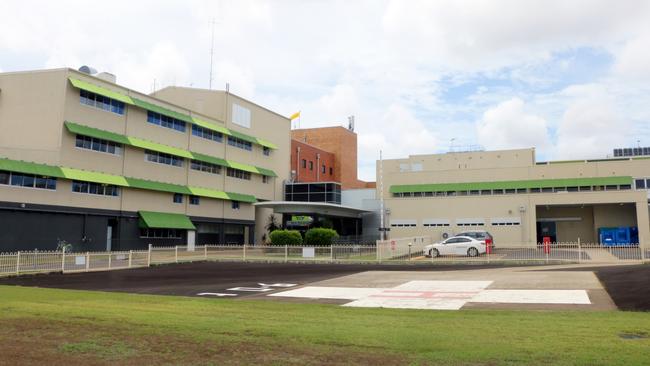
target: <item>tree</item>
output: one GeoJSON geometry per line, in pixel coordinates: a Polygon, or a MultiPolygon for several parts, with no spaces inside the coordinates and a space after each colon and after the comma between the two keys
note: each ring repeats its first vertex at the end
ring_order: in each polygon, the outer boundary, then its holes
{"type": "Polygon", "coordinates": [[[270,233],[276,230],[282,230],[283,228],[282,224],[277,222],[276,216],[274,214],[270,214],[268,218],[268,222],[266,226],[265,225],[266,230],[270,233]]]}

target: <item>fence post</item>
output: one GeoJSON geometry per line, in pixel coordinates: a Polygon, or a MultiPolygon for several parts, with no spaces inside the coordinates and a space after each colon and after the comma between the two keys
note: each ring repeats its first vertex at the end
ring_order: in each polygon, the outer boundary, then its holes
{"type": "Polygon", "coordinates": [[[289,262],[288,261],[288,245],[285,245],[285,263],[289,262]]]}
{"type": "Polygon", "coordinates": [[[645,255],[646,247],[640,243],[639,244],[639,248],[641,252],[641,259],[642,263],[645,263],[646,257],[645,259],[645,255]]]}
{"type": "Polygon", "coordinates": [[[62,247],[62,255],[61,268],[62,274],[65,270],[65,255],[66,251],[65,247],[62,247]]]}
{"type": "Polygon", "coordinates": [[[15,271],[17,275],[19,274],[20,266],[20,260],[21,252],[19,251],[17,252],[16,263],[16,271],[15,271]]]}
{"type": "Polygon", "coordinates": [[[128,267],[131,268],[132,266],[132,258],[133,250],[130,250],[129,252],[129,256],[128,267]]]}
{"type": "Polygon", "coordinates": [[[332,263],[334,259],[334,248],[333,250],[334,246],[332,245],[330,245],[330,262],[332,263]]]}
{"type": "Polygon", "coordinates": [[[85,262],[86,266],[86,272],[88,272],[90,267],[89,265],[90,263],[90,257],[89,252],[86,252],[86,258],[85,262]]]}
{"type": "Polygon", "coordinates": [[[175,262],[178,263],[178,246],[175,246],[175,262]]]}
{"type": "Polygon", "coordinates": [[[246,244],[243,244],[243,261],[246,261],[246,244]]]}
{"type": "Polygon", "coordinates": [[[112,251],[109,252],[108,263],[108,269],[110,270],[112,267],[112,251]]]}
{"type": "Polygon", "coordinates": [[[580,263],[582,263],[582,255],[581,244],[581,240],[579,236],[577,239],[578,248],[578,252],[579,256],[578,261],[580,263]]]}
{"type": "Polygon", "coordinates": [[[207,260],[207,244],[204,244],[204,259],[207,260]]]}
{"type": "Polygon", "coordinates": [[[150,267],[151,265],[152,247],[152,243],[148,244],[148,250],[147,263],[147,267],[150,267]]]}

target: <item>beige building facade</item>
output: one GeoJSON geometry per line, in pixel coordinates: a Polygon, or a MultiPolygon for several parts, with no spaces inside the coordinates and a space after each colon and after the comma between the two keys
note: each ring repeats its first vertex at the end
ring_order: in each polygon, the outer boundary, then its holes
{"type": "Polygon", "coordinates": [[[162,89],[151,95],[142,94],[101,78],[71,69],[0,73],[0,180],[0,219],[5,227],[0,235],[0,250],[53,249],[61,242],[71,243],[79,250],[129,249],[142,248],[150,244],[254,243],[261,230],[255,230],[256,210],[252,203],[281,199],[283,182],[289,175],[290,123],[289,119],[228,92],[174,87],[162,89]]]}
{"type": "Polygon", "coordinates": [[[491,233],[498,247],[532,246],[548,237],[554,242],[600,243],[599,228],[629,227],[638,237],[637,241],[647,247],[650,240],[650,226],[648,216],[648,184],[646,178],[650,176],[650,160],[646,157],[564,161],[536,162],[534,148],[517,150],[466,152],[410,156],[405,159],[385,160],[377,164],[377,197],[383,197],[385,208],[385,227],[389,228],[388,237],[432,236],[436,240],[468,230],[485,230],[491,233]],[[383,184],[380,183],[380,170],[383,170],[383,184]]]}

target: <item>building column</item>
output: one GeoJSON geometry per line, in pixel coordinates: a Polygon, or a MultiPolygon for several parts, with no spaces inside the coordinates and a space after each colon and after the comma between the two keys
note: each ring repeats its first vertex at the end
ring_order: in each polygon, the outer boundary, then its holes
{"type": "Polygon", "coordinates": [[[640,247],[645,248],[650,248],[650,221],[649,216],[648,203],[646,199],[636,202],[636,216],[639,238],[639,243],[640,247]]]}

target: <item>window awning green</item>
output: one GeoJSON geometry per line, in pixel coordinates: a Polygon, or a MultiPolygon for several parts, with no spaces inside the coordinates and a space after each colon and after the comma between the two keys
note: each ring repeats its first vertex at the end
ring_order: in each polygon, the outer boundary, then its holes
{"type": "Polygon", "coordinates": [[[146,101],[136,98],[132,98],[136,106],[137,106],[146,110],[154,112],[183,121],[190,123],[193,123],[191,116],[186,114],[174,111],[169,109],[146,101]]]}
{"type": "Polygon", "coordinates": [[[217,165],[234,168],[254,173],[268,176],[277,177],[277,174],[272,170],[236,162],[203,154],[192,152],[182,149],[138,138],[126,136],[111,132],[82,125],[67,121],[66,120],[65,125],[70,132],[83,135],[102,139],[153,151],[165,153],[185,158],[197,160],[217,165]]]}
{"type": "Polygon", "coordinates": [[[110,90],[88,82],[73,78],[69,78],[69,80],[74,87],[107,97],[113,99],[123,102],[127,104],[133,105],[135,104],[133,99],[127,95],[110,90]]]}
{"type": "Polygon", "coordinates": [[[390,193],[426,192],[461,191],[480,190],[505,189],[545,188],[562,187],[595,186],[618,185],[631,185],[633,180],[631,176],[615,176],[613,177],[575,178],[557,179],[526,180],[512,181],[478,182],[456,183],[423,184],[407,185],[392,185],[390,188],[390,193]]]}
{"type": "Polygon", "coordinates": [[[186,186],[169,183],[153,181],[143,179],[113,175],[99,172],[63,167],[52,166],[44,164],[0,158],[0,170],[51,177],[120,186],[146,190],[192,195],[227,200],[233,200],[250,203],[257,202],[256,196],[229,192],[200,187],[186,186]]]}
{"type": "Polygon", "coordinates": [[[189,217],[183,214],[157,212],[147,211],[139,211],[140,220],[139,224],[141,228],[154,228],[177,229],[197,230],[196,228],[189,218],[189,217]]]}
{"type": "Polygon", "coordinates": [[[207,129],[222,133],[222,134],[229,135],[231,134],[230,130],[224,127],[211,123],[195,117],[192,117],[193,124],[207,129]]]}

